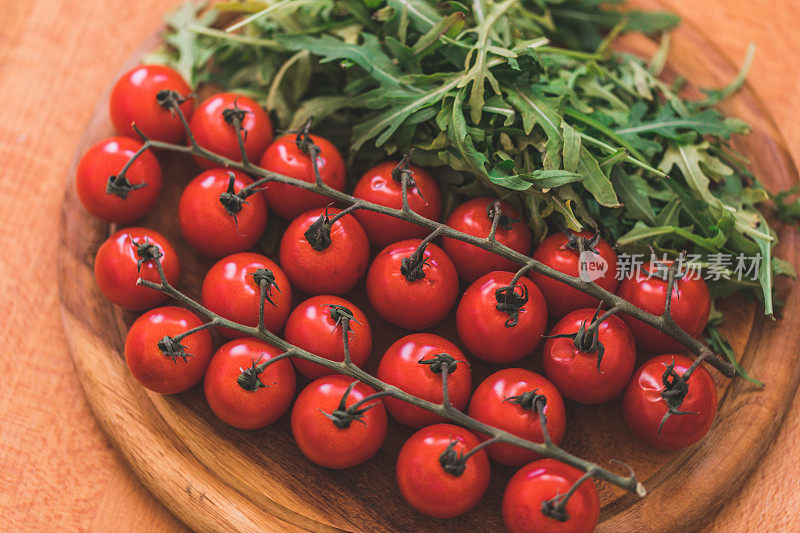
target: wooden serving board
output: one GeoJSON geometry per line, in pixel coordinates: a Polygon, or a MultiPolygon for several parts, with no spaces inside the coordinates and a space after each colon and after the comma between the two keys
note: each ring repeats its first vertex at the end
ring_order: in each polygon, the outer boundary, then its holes
{"type": "MultiPolygon", "coordinates": [[[[466,515],[449,521],[428,518],[410,509],[399,496],[394,479],[394,462],[400,446],[413,431],[392,421],[385,446],[372,460],[357,468],[337,472],[315,466],[303,457],[293,444],[287,416],[266,429],[248,432],[234,429],[217,420],[205,403],[201,387],[173,397],[146,392],[129,374],[121,353],[125,336],[136,315],[122,311],[103,297],[92,278],[95,250],[114,228],[93,218],[81,207],[72,184],[64,197],[59,283],[63,321],[73,358],[88,399],[102,427],[148,489],[190,528],[206,531],[393,531],[502,530],[500,507],[503,488],[515,469],[493,464],[491,487],[480,504],[466,515]]],[[[759,305],[734,297],[722,303],[726,318],[725,330],[749,371],[768,385],[760,390],[742,379],[728,381],[715,374],[719,395],[718,416],[708,435],[697,445],[678,452],[660,452],[637,442],[623,424],[619,400],[593,408],[567,403],[568,430],[562,446],[575,454],[610,467],[609,459],[623,460],[634,468],[650,494],[642,500],[604,484],[599,484],[602,506],[599,531],[664,531],[699,527],[714,515],[756,465],[778,429],[800,381],[800,292],[785,280],[779,280],[779,293],[786,302],[784,318],[776,322],[762,315],[759,305]]],[[[753,124],[753,134],[734,140],[741,151],[750,158],[752,171],[774,192],[800,182],[782,139],[754,93],[747,86],[725,106],[726,111],[753,124]]],[[[196,298],[204,274],[213,262],[198,258],[181,237],[174,214],[181,189],[198,171],[188,158],[160,153],[166,184],[155,209],[139,224],[163,232],[177,248],[185,270],[180,288],[196,298]]],[[[684,25],[674,33],[669,69],[700,86],[719,86],[731,80],[737,70],[694,28],[684,25]]],[[[348,296],[370,316],[375,336],[372,370],[386,347],[405,333],[376,317],[359,287],[348,296]]],[[[113,133],[107,117],[107,97],[101,101],[81,141],[76,159],[93,143],[113,133]]],[[[800,235],[779,223],[777,255],[800,267],[800,235]]],[[[477,362],[473,366],[475,385],[498,367],[477,362]]],[[[625,41],[628,49],[651,54],[654,44],[640,39],[625,41]]],[[[457,341],[452,317],[433,330],[457,341]]],[[[519,364],[541,372],[538,352],[519,364]]],[[[654,0],[636,2],[649,10],[660,7],[654,0]]],[[[74,164],[67,179],[74,180],[74,164]]]]}

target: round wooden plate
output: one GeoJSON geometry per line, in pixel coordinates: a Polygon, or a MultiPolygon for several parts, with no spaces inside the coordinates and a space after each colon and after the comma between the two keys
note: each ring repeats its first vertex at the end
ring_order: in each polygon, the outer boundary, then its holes
{"type": "MultiPolygon", "coordinates": [[[[102,296],[93,280],[93,259],[98,247],[114,228],[91,217],[79,204],[73,184],[69,186],[63,204],[63,229],[59,271],[60,300],[69,346],[87,397],[102,427],[148,489],[190,528],[206,531],[314,530],[398,531],[501,530],[500,505],[503,487],[514,469],[494,465],[490,489],[480,504],[465,516],[447,521],[428,518],[410,509],[397,494],[393,460],[411,430],[392,422],[385,447],[362,467],[337,472],[320,468],[307,461],[294,446],[286,417],[262,431],[238,431],[218,421],[206,406],[201,387],[175,397],[148,393],[130,376],[121,353],[126,331],[136,315],[121,311],[102,296]]],[[[800,363],[795,352],[800,342],[800,293],[785,280],[779,280],[779,293],[786,302],[784,318],[775,322],[764,316],[759,306],[738,297],[724,301],[725,330],[748,370],[768,385],[760,390],[742,379],[727,381],[716,375],[720,400],[717,418],[708,436],[696,446],[677,452],[658,452],[638,443],[623,425],[619,401],[596,407],[568,405],[568,431],[562,446],[576,454],[612,468],[609,459],[619,459],[631,465],[650,493],[643,500],[606,485],[599,485],[602,504],[599,531],[664,531],[699,527],[715,514],[757,464],[780,425],[800,380],[800,363]]],[[[734,142],[751,159],[751,168],[772,192],[798,184],[798,176],[782,139],[760,101],[748,86],[723,106],[727,112],[753,124],[753,133],[734,142]]],[[[185,267],[181,288],[196,298],[203,275],[212,262],[199,259],[182,239],[174,217],[180,190],[197,171],[188,159],[160,153],[166,179],[164,190],[156,208],[139,224],[164,232],[177,248],[185,267]]],[[[684,25],[674,33],[669,69],[700,86],[720,86],[731,80],[737,71],[695,28],[684,25]]],[[[369,308],[361,287],[348,296],[369,313],[376,336],[372,364],[403,332],[380,320],[369,308]]],[[[107,96],[100,103],[80,143],[77,157],[96,141],[113,133],[107,117],[107,96]]],[[[777,255],[800,267],[800,235],[779,223],[777,255]]],[[[652,54],[654,43],[636,38],[626,41],[625,48],[652,54]]],[[[475,363],[475,385],[497,367],[475,363]]],[[[434,331],[457,340],[452,318],[434,331]]],[[[520,364],[540,371],[537,353],[520,364]]],[[[660,7],[654,0],[637,3],[651,9],[660,7]]],[[[67,179],[74,181],[74,164],[67,179]]]]}

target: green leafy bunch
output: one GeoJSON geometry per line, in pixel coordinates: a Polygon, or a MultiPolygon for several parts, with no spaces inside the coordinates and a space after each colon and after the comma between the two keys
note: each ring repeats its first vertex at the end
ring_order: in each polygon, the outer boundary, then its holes
{"type": "Polygon", "coordinates": [[[355,175],[381,159],[394,158],[414,147],[414,163],[432,168],[453,201],[461,195],[495,194],[521,206],[538,239],[556,229],[597,228],[622,251],[675,255],[686,249],[704,265],[719,254],[762,258],[756,279],[735,279],[731,266],[711,285],[715,296],[745,290],[762,299],[767,314],[773,314],[773,274],[793,274],[789,265],[771,256],[776,237],[757,206],[770,198],[730,143],[732,135],[747,133],[749,125],[714,108],[741,85],[753,55],[751,49],[739,76],[726,88],[706,92],[702,101],[682,97],[683,80],[663,81],[670,29],[680,21],[672,14],[631,11],[613,0],[483,0],[438,2],[421,0],[253,0],[216,4],[213,11],[188,3],[170,17],[167,46],[150,59],[174,64],[195,85],[212,85],[247,94],[263,102],[283,130],[295,130],[312,115],[317,131],[340,143],[355,175]],[[631,30],[662,37],[657,55],[646,60],[614,49],[616,37],[631,30]]]}

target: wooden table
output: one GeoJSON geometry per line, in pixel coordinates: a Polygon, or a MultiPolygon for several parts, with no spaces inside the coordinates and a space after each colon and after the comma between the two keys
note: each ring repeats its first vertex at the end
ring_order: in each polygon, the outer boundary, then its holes
{"type": "MultiPolygon", "coordinates": [[[[58,242],[60,202],[69,178],[66,173],[79,137],[97,101],[124,60],[160,25],[162,16],[181,0],[31,0],[26,2],[3,0],[0,4],[0,209],[4,219],[0,227],[0,422],[0,530],[130,530],[171,531],[183,528],[142,486],[116,454],[92,417],[65,346],[57,301],[55,251],[58,242]]],[[[800,67],[800,17],[793,0],[663,0],[688,21],[705,29],[711,41],[739,63],[749,42],[754,41],[759,49],[749,78],[785,136],[796,164],[800,164],[800,67]]],[[[800,465],[800,396],[796,397],[778,437],[742,490],[712,522],[709,531],[794,530],[800,527],[798,484],[800,465]]]]}

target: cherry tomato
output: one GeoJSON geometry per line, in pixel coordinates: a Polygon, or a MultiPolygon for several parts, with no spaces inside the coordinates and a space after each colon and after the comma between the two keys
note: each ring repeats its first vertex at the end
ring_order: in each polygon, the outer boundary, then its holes
{"type": "MultiPolygon", "coordinates": [[[[571,276],[593,281],[609,292],[615,292],[619,283],[617,279],[617,256],[607,241],[599,237],[593,248],[597,254],[590,250],[584,253],[584,274],[580,273],[581,261],[576,236],[588,240],[592,239],[593,235],[585,231],[577,234],[555,233],[547,237],[535,250],[532,257],[549,267],[571,276]]],[[[530,276],[541,290],[548,304],[551,317],[559,318],[576,309],[598,307],[598,300],[567,285],[542,274],[532,272],[530,276]]]]}
{"type": "Polygon", "coordinates": [[[487,274],[478,279],[465,291],[457,310],[457,325],[459,336],[469,353],[487,361],[495,363],[510,363],[523,358],[531,353],[538,345],[547,325],[547,306],[541,293],[533,282],[523,277],[509,290],[514,273],[495,271],[487,274]]]}
{"type": "Polygon", "coordinates": [[[535,461],[520,469],[511,479],[506,487],[503,498],[502,510],[505,525],[510,533],[591,533],[596,527],[599,517],[599,498],[592,479],[585,480],[571,496],[567,502],[565,509],[568,519],[562,522],[545,514],[542,509],[543,503],[567,493],[576,481],[582,477],[582,472],[570,466],[549,458],[535,461]]]}
{"type": "MultiPolygon", "coordinates": [[[[564,436],[566,425],[565,407],[561,395],[554,385],[542,376],[534,372],[519,368],[508,368],[496,372],[487,377],[475,390],[469,406],[469,415],[482,422],[507,431],[527,440],[543,443],[541,424],[535,403],[537,393],[545,397],[546,404],[544,410],[547,421],[548,432],[553,443],[559,444],[564,436]]],[[[490,458],[503,464],[512,465],[521,465],[539,457],[536,453],[510,444],[500,443],[491,445],[487,449],[490,458]]],[[[487,436],[479,434],[481,440],[487,440],[487,436]]]]}
{"type": "Polygon", "coordinates": [[[154,289],[138,285],[136,281],[140,278],[156,283],[161,282],[153,256],[159,256],[168,282],[174,286],[180,278],[180,262],[174,249],[164,236],[153,230],[137,227],[121,229],[109,237],[99,248],[95,259],[94,270],[95,278],[101,291],[108,299],[126,309],[136,311],[147,309],[159,304],[167,299],[167,295],[154,289]]]}
{"type": "Polygon", "coordinates": [[[427,329],[438,323],[446,317],[455,303],[458,293],[458,278],[455,267],[443,250],[434,244],[428,244],[423,254],[423,261],[415,263],[409,268],[403,265],[403,261],[412,256],[422,240],[412,239],[396,243],[386,248],[377,255],[369,269],[366,282],[367,293],[370,303],[377,313],[386,320],[402,328],[413,330],[427,329]]]}
{"type": "Polygon", "coordinates": [[[82,157],[78,166],[76,178],[76,189],[82,205],[93,215],[106,221],[124,224],[135,221],[148,212],[158,198],[162,185],[162,174],[160,166],[154,155],[149,150],[141,154],[125,173],[126,183],[119,183],[115,188],[118,192],[107,193],[109,178],[115,178],[132,157],[143,145],[138,141],[125,137],[110,137],[91,146],[82,157]]]}
{"type": "Polygon", "coordinates": [[[124,352],[127,365],[133,376],[147,389],[162,394],[173,394],[186,391],[201,381],[211,358],[213,348],[211,336],[208,330],[202,330],[191,334],[178,341],[183,348],[182,355],[175,351],[170,355],[165,354],[159,346],[165,336],[175,337],[204,324],[195,314],[185,309],[172,306],[167,306],[150,310],[138,318],[131,327],[126,338],[124,352]]]}
{"type": "MultiPolygon", "coordinates": [[[[356,185],[352,196],[356,198],[396,209],[402,208],[402,195],[401,176],[399,172],[393,172],[399,162],[387,161],[376,166],[365,173],[356,185]]],[[[380,249],[398,241],[415,238],[423,239],[430,232],[421,226],[386,215],[362,209],[356,211],[354,215],[364,228],[371,243],[380,249]]],[[[414,165],[409,166],[414,186],[409,182],[407,189],[409,206],[416,213],[432,220],[440,220],[442,201],[439,187],[435,180],[426,170],[414,165]]]]}
{"type": "MultiPolygon", "coordinates": [[[[227,92],[217,94],[206,99],[199,105],[190,122],[190,129],[199,145],[210,151],[233,161],[242,162],[241,152],[235,129],[230,117],[237,113],[241,114],[241,134],[244,141],[245,152],[249,161],[256,164],[273,138],[273,131],[271,121],[261,106],[254,99],[241,95],[227,92]]],[[[209,169],[220,165],[207,159],[195,156],[195,160],[202,168],[209,169]]]]}
{"type": "MultiPolygon", "coordinates": [[[[247,252],[243,252],[223,258],[210,269],[202,283],[201,302],[206,308],[226,318],[238,323],[254,327],[258,325],[260,290],[260,277],[255,274],[262,274],[268,285],[267,293],[269,297],[264,306],[264,317],[265,327],[274,334],[282,330],[291,309],[292,289],[284,272],[277,264],[263,255],[247,252]],[[254,277],[259,277],[258,283],[254,277]]],[[[244,336],[244,334],[225,328],[219,328],[220,333],[229,338],[236,338],[244,336]]]]}
{"type": "Polygon", "coordinates": [[[356,219],[348,214],[330,224],[321,224],[321,216],[327,220],[341,213],[339,209],[316,208],[301,215],[292,222],[285,231],[280,244],[280,262],[293,285],[308,294],[342,294],[351,290],[365,273],[369,259],[369,244],[366,234],[356,219]],[[306,235],[310,227],[312,234],[310,238],[306,235]]]}
{"type": "MultiPolygon", "coordinates": [[[[312,297],[298,305],[290,315],[286,324],[284,336],[286,341],[300,348],[333,361],[344,361],[343,320],[348,320],[348,343],[351,360],[356,366],[362,368],[369,357],[372,347],[372,332],[366,315],[354,304],[340,297],[324,295],[312,297]]],[[[297,358],[294,362],[296,370],[309,379],[314,379],[335,373],[334,371],[315,363],[297,358]]]]}
{"type": "MultiPolygon", "coordinates": [[[[672,291],[671,306],[671,315],[676,324],[693,337],[698,337],[703,331],[708,321],[711,303],[709,290],[705,281],[698,276],[687,274],[684,278],[676,281],[672,291]]],[[[633,277],[621,281],[617,294],[621,297],[640,308],[657,316],[664,312],[667,292],[667,281],[656,276],[668,267],[668,262],[659,267],[650,262],[646,271],[656,275],[650,276],[638,269],[633,277]]],[[[676,340],[637,319],[627,315],[621,316],[633,334],[637,345],[648,350],[659,352],[682,350],[684,346],[676,340]]]]}
{"type": "Polygon", "coordinates": [[[454,518],[472,509],[484,495],[488,487],[490,476],[490,466],[485,452],[481,449],[464,461],[458,459],[459,455],[466,454],[480,443],[478,439],[466,429],[450,424],[436,424],[417,431],[404,444],[399,453],[396,468],[396,474],[401,496],[416,510],[424,514],[439,518],[454,518]]]}
{"type": "Polygon", "coordinates": [[[676,409],[688,414],[671,414],[661,427],[662,421],[669,408],[667,401],[661,394],[667,389],[664,382],[665,374],[674,361],[673,371],[676,375],[668,376],[669,381],[674,382],[677,375],[682,375],[691,365],[693,361],[685,356],[674,354],[657,355],[640,366],[634,374],[623,397],[623,413],[626,424],[636,436],[651,446],[667,450],[680,449],[691,445],[702,439],[708,431],[716,415],[717,405],[716,387],[710,374],[701,366],[697,367],[686,382],[688,389],[684,399],[676,409]]]}
{"type": "Polygon", "coordinates": [[[296,399],[291,416],[291,427],[294,438],[301,452],[311,461],[321,466],[336,469],[350,468],[366,461],[379,450],[386,438],[388,423],[386,413],[380,398],[372,399],[358,406],[348,415],[342,413],[376,392],[368,386],[358,382],[348,391],[354,380],[342,375],[330,375],[318,379],[307,386],[296,399]],[[344,409],[339,409],[344,397],[344,409]]]}
{"type": "Polygon", "coordinates": [[[132,126],[133,122],[148,138],[177,144],[185,138],[185,129],[177,114],[158,104],[157,96],[160,91],[174,91],[187,100],[179,106],[187,120],[191,119],[195,106],[195,99],[190,97],[191,89],[179,73],[169,67],[160,65],[140,65],[124,74],[113,87],[109,102],[110,117],[115,129],[122,135],[136,138],[137,136],[132,126]]]}
{"type": "MultiPolygon", "coordinates": [[[[636,351],[633,335],[623,321],[615,316],[610,316],[598,326],[596,341],[604,348],[599,366],[598,363],[599,349],[584,351],[592,346],[592,338],[584,337],[577,341],[584,350],[576,346],[576,341],[571,338],[550,338],[546,341],[543,352],[544,369],[547,376],[564,396],[583,404],[596,404],[605,402],[619,395],[626,387],[634,370],[636,358],[636,351]]],[[[549,336],[553,336],[578,333],[582,326],[588,329],[597,311],[593,309],[580,309],[571,312],[555,325],[549,336]]]]}
{"type": "Polygon", "coordinates": [[[265,366],[267,362],[283,352],[279,349],[256,338],[244,338],[230,341],[216,351],[206,371],[204,383],[205,397],[212,411],[224,422],[237,428],[250,430],[264,427],[278,420],[290,407],[295,394],[296,380],[292,364],[289,359],[284,359],[265,366]]]}
{"type": "MultiPolygon", "coordinates": [[[[466,358],[459,348],[446,339],[437,335],[426,333],[406,335],[394,343],[386,350],[378,366],[377,376],[380,380],[395,386],[415,396],[434,403],[441,403],[443,399],[442,370],[441,362],[437,362],[437,356],[444,354],[451,357],[455,362],[450,362],[448,373],[448,388],[450,401],[456,409],[462,410],[467,406],[472,386],[471,370],[466,358]]],[[[443,421],[443,418],[431,412],[398,399],[387,397],[384,401],[389,412],[399,422],[412,427],[420,427],[443,421]]]]}
{"type": "MultiPolygon", "coordinates": [[[[514,271],[518,265],[512,261],[468,243],[446,238],[443,241],[443,248],[456,266],[460,278],[469,284],[488,273],[494,271],[514,271]]],[[[474,198],[463,203],[454,210],[445,223],[455,230],[481,238],[489,237],[493,220],[490,214],[495,200],[490,198],[474,198]]],[[[501,217],[496,234],[496,241],[520,253],[527,255],[530,251],[532,240],[530,230],[522,219],[519,211],[505,202],[500,202],[501,217]]]]}
{"type": "Polygon", "coordinates": [[[267,224],[268,214],[267,205],[261,193],[257,192],[246,197],[237,196],[242,189],[254,182],[243,173],[218,168],[203,172],[188,184],[181,195],[178,210],[178,217],[182,233],[188,242],[202,254],[212,257],[220,257],[252,248],[261,236],[267,224]],[[229,192],[230,172],[234,175],[233,195],[228,194],[224,197],[226,204],[221,203],[221,195],[229,192]]]}
{"type": "MultiPolygon", "coordinates": [[[[315,182],[315,176],[310,156],[299,147],[296,141],[296,136],[289,135],[279,138],[266,149],[259,165],[266,170],[308,182],[315,182]]],[[[290,220],[315,207],[322,207],[330,203],[330,199],[322,195],[301,189],[289,184],[277,183],[269,183],[264,191],[271,209],[280,216],[290,220]]],[[[315,135],[310,135],[310,139],[319,147],[318,166],[322,181],[327,185],[339,191],[344,190],[346,177],[344,161],[339,151],[330,141],[315,135]]]]}

